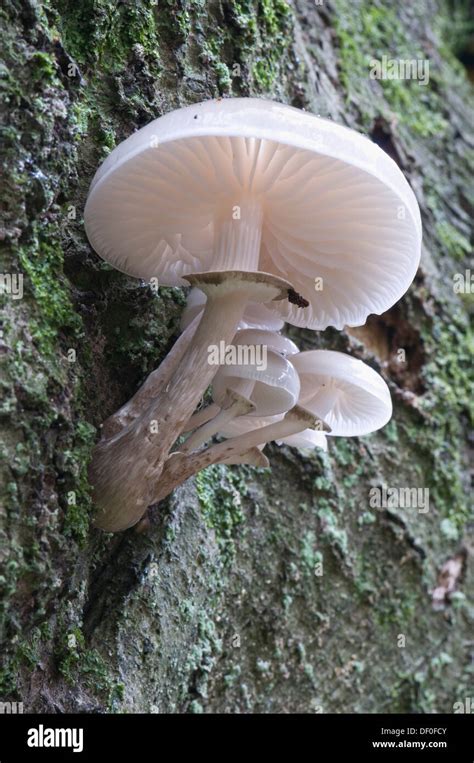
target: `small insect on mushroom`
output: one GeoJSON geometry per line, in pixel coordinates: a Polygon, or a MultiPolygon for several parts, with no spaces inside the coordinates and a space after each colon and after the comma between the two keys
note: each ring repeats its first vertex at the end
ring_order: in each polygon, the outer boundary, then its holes
{"type": "Polygon", "coordinates": [[[123,273],[147,280],[155,277],[163,286],[193,285],[208,297],[200,322],[182,340],[163,373],[144,383],[131,404],[106,422],[104,433],[93,454],[90,475],[97,512],[95,524],[104,530],[118,531],[136,524],[152,500],[156,484],[170,450],[218,369],[208,362],[208,347],[222,342],[230,343],[249,303],[268,304],[288,323],[315,329],[361,325],[371,312],[382,313],[402,296],[413,279],[420,257],[421,227],[418,207],[411,189],[397,166],[380,148],[354,131],[290,107],[264,100],[232,98],[205,102],[169,113],[133,134],[109,154],[92,181],[84,214],[87,235],[96,252],[123,273]],[[323,290],[314,291],[315,278],[323,279],[323,290]]]}

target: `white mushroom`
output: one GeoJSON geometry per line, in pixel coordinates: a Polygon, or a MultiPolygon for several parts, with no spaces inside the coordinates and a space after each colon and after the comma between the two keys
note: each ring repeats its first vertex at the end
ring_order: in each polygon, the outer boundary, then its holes
{"type": "Polygon", "coordinates": [[[151,485],[155,483],[171,447],[217,370],[207,362],[208,347],[221,341],[231,342],[248,302],[269,303],[291,324],[316,328],[363,324],[370,312],[383,312],[403,295],[415,275],[420,253],[421,228],[417,201],[399,169],[384,152],[361,135],[333,123],[280,104],[254,99],[226,99],[189,106],[161,117],[127,139],[109,155],[93,179],[84,214],[88,237],[97,253],[124,273],[145,279],[158,278],[162,285],[175,286],[189,283],[205,292],[207,300],[201,321],[187,349],[168,382],[131,423],[96,446],[90,470],[99,527],[116,532],[137,522],[151,500],[151,485]],[[322,291],[315,289],[315,279],[323,278],[322,291]]]}
{"type": "Polygon", "coordinates": [[[251,400],[255,406],[254,412],[248,415],[269,416],[287,412],[297,403],[300,390],[300,382],[294,367],[285,355],[297,349],[292,341],[273,332],[253,330],[238,331],[229,350],[235,349],[237,361],[221,365],[213,381],[212,389],[214,401],[218,404],[223,400],[226,390],[231,389],[251,400]]]}
{"type": "Polygon", "coordinates": [[[368,365],[357,359],[343,353],[324,350],[305,351],[293,356],[291,360],[298,372],[301,384],[299,403],[325,420],[331,428],[331,436],[361,436],[378,430],[390,420],[392,413],[392,403],[388,386],[379,374],[368,365]]]}
{"type": "Polygon", "coordinates": [[[382,313],[402,296],[412,282],[420,258],[421,224],[417,202],[402,172],[385,152],[361,134],[332,122],[287,106],[259,99],[233,98],[190,106],[167,114],[131,136],[111,153],[93,179],[85,216],[87,233],[96,251],[124,272],[147,279],[157,276],[163,285],[182,285],[184,275],[202,270],[238,269],[261,270],[288,278],[311,304],[304,312],[280,305],[282,315],[288,322],[319,329],[364,324],[369,313],[382,313]],[[237,244],[232,215],[240,213],[248,233],[248,251],[239,250],[239,262],[229,265],[229,251],[237,244]],[[315,290],[315,278],[323,278],[323,290],[315,290]]]}
{"type": "MultiPolygon", "coordinates": [[[[302,352],[291,356],[291,362],[298,372],[301,387],[297,404],[314,413],[326,422],[330,428],[329,436],[362,436],[378,430],[390,420],[392,413],[392,403],[388,386],[379,374],[362,361],[340,352],[320,350],[302,352]]],[[[276,421],[276,418],[256,419],[248,415],[230,420],[218,431],[227,438],[235,437],[252,430],[256,426],[264,426],[276,421]]],[[[277,440],[296,447],[320,447],[327,449],[325,437],[321,432],[308,430],[277,440]]]]}
{"type": "Polygon", "coordinates": [[[240,344],[257,345],[261,345],[266,347],[270,350],[279,354],[284,357],[288,358],[300,352],[299,348],[291,339],[273,330],[269,330],[265,327],[257,327],[250,329],[239,329],[234,339],[234,343],[240,344]]]}
{"type": "Polygon", "coordinates": [[[201,412],[192,417],[186,429],[193,429],[197,421],[206,422],[186,442],[180,451],[188,452],[197,448],[236,417],[244,415],[262,417],[284,414],[296,405],[300,389],[300,384],[297,372],[291,363],[284,355],[293,353],[299,348],[287,338],[269,331],[251,330],[238,331],[232,344],[228,346],[230,365],[222,364],[213,381],[212,389],[214,404],[209,407],[209,413],[201,412]]]}

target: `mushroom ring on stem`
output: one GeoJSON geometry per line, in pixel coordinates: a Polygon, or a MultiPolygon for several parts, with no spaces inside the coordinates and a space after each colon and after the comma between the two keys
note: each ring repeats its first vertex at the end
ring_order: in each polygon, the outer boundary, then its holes
{"type": "MultiPolygon", "coordinates": [[[[246,306],[242,319],[239,324],[239,329],[263,329],[271,331],[279,331],[284,327],[284,322],[275,310],[268,305],[250,302],[246,306]]],[[[197,315],[201,314],[205,306],[206,300],[206,296],[202,291],[197,288],[192,288],[189,293],[185,309],[182,314],[180,326],[182,331],[184,332],[197,315]]]]}

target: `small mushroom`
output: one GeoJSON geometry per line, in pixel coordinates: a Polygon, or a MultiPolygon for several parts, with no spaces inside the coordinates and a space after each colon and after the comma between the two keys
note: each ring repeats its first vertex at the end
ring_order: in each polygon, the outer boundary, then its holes
{"type": "MultiPolygon", "coordinates": [[[[302,352],[291,356],[291,362],[298,372],[300,383],[299,405],[312,412],[328,423],[331,431],[327,434],[333,436],[362,436],[378,430],[390,420],[392,412],[392,403],[388,386],[379,374],[362,361],[340,352],[320,350],[302,352]]],[[[324,435],[320,432],[308,430],[278,440],[297,447],[320,447],[327,449],[324,435]]],[[[256,418],[244,415],[237,419],[229,420],[220,431],[223,436],[232,438],[251,430],[255,425],[256,418]]],[[[276,419],[268,419],[257,420],[257,426],[267,425],[276,419]]]]}
{"type": "Polygon", "coordinates": [[[392,413],[392,403],[388,386],[378,373],[362,361],[340,352],[320,350],[302,352],[291,357],[291,361],[298,372],[301,384],[299,403],[325,420],[331,428],[331,436],[361,436],[378,430],[390,420],[392,413]]]}
{"type": "MultiPolygon", "coordinates": [[[[251,330],[238,331],[232,344],[226,349],[235,351],[235,358],[230,365],[221,365],[213,381],[212,390],[214,401],[210,417],[201,412],[197,414],[198,420],[210,419],[216,408],[221,409],[212,419],[203,424],[186,442],[180,450],[185,453],[194,450],[223,428],[233,419],[242,415],[263,417],[284,414],[296,405],[300,389],[298,374],[291,363],[284,355],[294,353],[297,349],[296,345],[287,338],[270,331],[251,330]],[[241,354],[240,361],[237,353],[241,354]]],[[[193,417],[187,427],[193,428],[193,417]]]]}
{"type": "Polygon", "coordinates": [[[297,405],[276,421],[264,426],[255,428],[203,450],[191,453],[176,452],[170,455],[167,460],[155,492],[153,503],[157,503],[162,500],[177,487],[193,475],[210,465],[220,463],[231,463],[250,452],[254,448],[274,440],[281,440],[289,436],[303,431],[307,429],[316,429],[320,431],[329,431],[328,425],[312,413],[297,405]]]}
{"type": "Polygon", "coordinates": [[[297,345],[289,338],[273,330],[269,330],[265,327],[257,327],[250,329],[239,329],[234,339],[234,343],[238,344],[259,345],[265,347],[269,350],[277,353],[283,357],[288,358],[296,354],[300,351],[297,345]]]}
{"type": "Polygon", "coordinates": [[[222,401],[228,388],[248,398],[254,403],[255,409],[249,416],[269,416],[287,412],[297,403],[300,390],[299,378],[292,363],[274,347],[286,348],[288,346],[294,346],[291,341],[272,332],[261,332],[253,330],[238,331],[232,345],[237,349],[257,350],[262,347],[261,357],[258,361],[249,354],[245,362],[232,363],[228,365],[221,365],[213,381],[212,389],[214,401],[218,404],[222,401]]]}
{"type": "MultiPolygon", "coordinates": [[[[272,330],[255,329],[248,331],[242,329],[237,332],[233,344],[257,344],[265,346],[269,349],[287,358],[299,352],[297,345],[288,338],[272,330]]],[[[190,418],[184,428],[183,433],[194,430],[214,417],[220,411],[220,407],[215,402],[201,409],[190,418]]],[[[259,413],[254,412],[253,416],[260,416],[259,413]]],[[[287,410],[292,406],[289,406],[283,410],[287,410]]]]}

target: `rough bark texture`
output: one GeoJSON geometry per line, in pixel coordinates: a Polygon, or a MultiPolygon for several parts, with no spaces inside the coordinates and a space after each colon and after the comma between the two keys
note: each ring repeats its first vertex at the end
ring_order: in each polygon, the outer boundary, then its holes
{"type": "Polygon", "coordinates": [[[473,694],[472,542],[469,538],[469,405],[472,399],[472,344],[468,340],[469,296],[453,293],[453,276],[469,267],[469,184],[473,155],[469,85],[453,51],[457,21],[440,1],[398,3],[339,0],[328,2],[268,0],[132,0],[54,0],[44,3],[6,1],[1,22],[5,54],[3,85],[9,117],[4,129],[5,160],[3,273],[24,273],[24,299],[3,298],[2,373],[2,474],[1,583],[3,592],[0,699],[23,700],[26,711],[317,712],[453,711],[453,704],[473,694]],[[186,293],[178,288],[154,290],[112,270],[91,251],[83,230],[82,213],[88,186],[97,166],[115,144],[157,116],[188,103],[226,95],[266,96],[319,114],[368,134],[397,161],[417,193],[425,227],[422,266],[408,294],[388,313],[349,333],[290,331],[303,348],[326,347],[352,352],[382,373],[390,385],[396,411],[390,425],[369,438],[331,440],[329,453],[305,457],[291,448],[268,447],[272,471],[233,466],[212,467],[187,483],[159,508],[148,532],[110,536],[91,529],[86,465],[101,422],[132,395],[173,344],[186,293]],[[369,79],[369,59],[382,57],[430,59],[430,83],[369,79]],[[381,485],[430,488],[429,513],[393,507],[377,510],[369,505],[369,488],[381,485]],[[435,610],[431,596],[444,565],[452,559],[453,593],[435,610]],[[397,362],[399,348],[406,350],[406,363],[397,362]]]}

